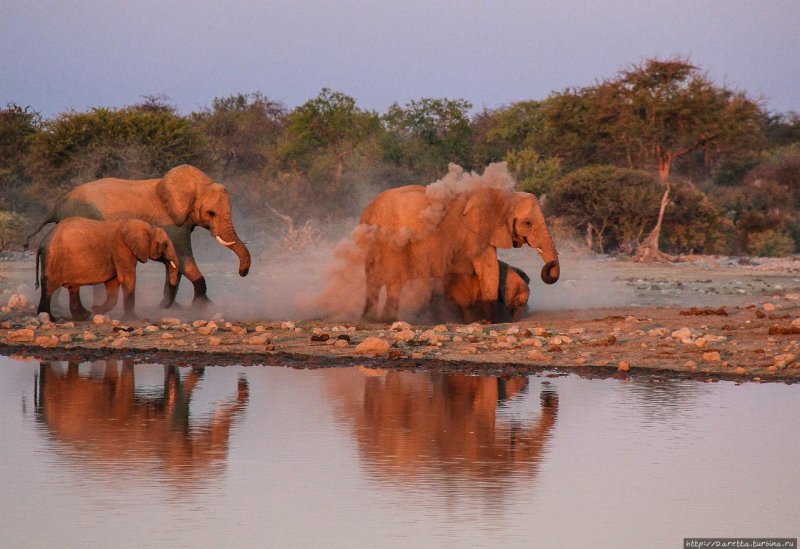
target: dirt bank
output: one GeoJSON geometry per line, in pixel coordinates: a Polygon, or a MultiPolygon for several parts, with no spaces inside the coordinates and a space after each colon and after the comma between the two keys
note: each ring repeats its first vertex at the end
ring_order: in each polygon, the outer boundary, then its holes
{"type": "MultiPolygon", "coordinates": [[[[548,303],[546,310],[534,310],[519,323],[496,325],[477,324],[395,325],[324,321],[252,320],[230,322],[217,312],[215,318],[199,318],[191,309],[150,315],[150,319],[126,323],[107,316],[84,322],[48,322],[35,317],[30,297],[27,304],[17,302],[0,313],[0,353],[31,354],[45,358],[95,358],[119,353],[143,360],[176,360],[185,363],[261,363],[299,365],[315,367],[358,364],[386,367],[436,369],[487,372],[577,371],[585,375],[635,375],[640,373],[761,380],[800,380],[800,260],[747,260],[701,257],[680,265],[647,265],[603,259],[602,266],[607,285],[598,291],[617,293],[632,303],[622,306],[559,309],[548,303]]],[[[18,285],[13,273],[25,273],[26,265],[5,262],[1,302],[7,304],[18,285]]],[[[591,272],[601,264],[581,264],[581,272],[591,272]]],[[[567,279],[567,285],[582,286],[581,278],[567,279]]]]}

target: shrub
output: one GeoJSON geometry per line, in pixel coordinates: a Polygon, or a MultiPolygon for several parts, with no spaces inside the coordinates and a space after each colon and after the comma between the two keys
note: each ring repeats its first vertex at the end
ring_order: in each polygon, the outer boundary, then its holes
{"type": "Polygon", "coordinates": [[[646,172],[603,165],[575,170],[556,182],[545,207],[553,215],[565,217],[579,232],[584,232],[590,223],[593,236],[592,247],[601,253],[615,249],[625,252],[633,251],[646,233],[654,225],[663,188],[656,177],[646,172]]]}

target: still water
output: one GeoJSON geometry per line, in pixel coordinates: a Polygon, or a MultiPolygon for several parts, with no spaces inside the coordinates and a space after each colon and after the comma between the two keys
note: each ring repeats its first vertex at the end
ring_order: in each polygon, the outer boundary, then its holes
{"type": "Polygon", "coordinates": [[[261,366],[191,369],[111,360],[87,363],[41,362],[0,357],[0,547],[441,547],[680,547],[683,537],[796,537],[800,532],[800,385],[629,381],[536,376],[513,379],[346,368],[307,370],[261,366]]]}

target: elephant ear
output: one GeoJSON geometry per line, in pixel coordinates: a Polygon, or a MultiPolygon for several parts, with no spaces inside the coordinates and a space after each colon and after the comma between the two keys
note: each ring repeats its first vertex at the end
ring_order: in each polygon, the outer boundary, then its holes
{"type": "Polygon", "coordinates": [[[172,169],[159,181],[156,190],[169,215],[176,225],[182,225],[186,220],[194,205],[197,193],[198,181],[209,179],[200,170],[188,165],[184,165],[172,169]]]}
{"type": "Polygon", "coordinates": [[[509,213],[508,194],[501,190],[484,188],[474,191],[465,204],[462,214],[463,223],[469,230],[477,235],[479,239],[488,238],[488,244],[497,248],[511,248],[513,244],[513,238],[509,227],[512,221],[508,219],[509,213]]]}
{"type": "Polygon", "coordinates": [[[136,257],[140,262],[145,263],[149,258],[149,254],[151,242],[151,231],[150,227],[147,223],[137,220],[131,220],[124,223],[120,229],[123,241],[127,247],[136,257]]]}

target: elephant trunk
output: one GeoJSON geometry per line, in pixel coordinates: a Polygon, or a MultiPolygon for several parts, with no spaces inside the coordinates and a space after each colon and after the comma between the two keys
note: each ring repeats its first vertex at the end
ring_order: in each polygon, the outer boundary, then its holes
{"type": "Polygon", "coordinates": [[[545,239],[541,246],[536,248],[541,255],[545,263],[541,271],[541,280],[547,284],[553,284],[559,279],[560,273],[560,268],[558,256],[556,248],[551,236],[547,233],[545,239]]]}
{"type": "Polygon", "coordinates": [[[248,249],[238,236],[235,230],[231,224],[221,226],[221,230],[212,232],[217,240],[223,245],[235,253],[239,260],[239,274],[243,277],[248,274],[251,263],[251,257],[248,249]]]}

